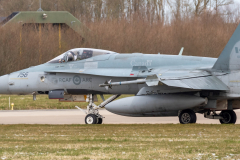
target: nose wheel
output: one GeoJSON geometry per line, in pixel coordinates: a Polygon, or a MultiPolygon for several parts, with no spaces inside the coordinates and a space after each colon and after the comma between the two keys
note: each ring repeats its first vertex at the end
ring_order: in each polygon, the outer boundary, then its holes
{"type": "Polygon", "coordinates": [[[89,106],[88,104],[87,109],[85,112],[84,110],[77,106],[75,106],[76,108],[80,110],[86,114],[87,114],[85,118],[85,124],[102,124],[103,122],[103,118],[105,118],[101,115],[100,115],[98,110],[99,108],[103,108],[106,105],[120,96],[121,95],[114,95],[110,97],[106,100],[103,98],[102,97],[103,101],[99,106],[97,106],[92,102],[94,102],[93,97],[93,95],[91,94],[89,94],[86,101],[89,102],[89,106]]]}
{"type": "Polygon", "coordinates": [[[99,119],[96,115],[92,114],[88,114],[85,118],[85,124],[102,124],[103,120],[103,119],[99,117],[99,119]]]}
{"type": "Polygon", "coordinates": [[[94,114],[90,114],[86,116],[85,119],[85,123],[88,124],[96,124],[97,122],[97,118],[94,114]]]}
{"type": "Polygon", "coordinates": [[[102,124],[103,120],[102,118],[98,118],[98,123],[96,124],[102,124]]]}

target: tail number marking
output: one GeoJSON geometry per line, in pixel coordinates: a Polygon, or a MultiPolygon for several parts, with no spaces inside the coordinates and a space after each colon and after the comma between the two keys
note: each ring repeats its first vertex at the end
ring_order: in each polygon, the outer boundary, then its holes
{"type": "Polygon", "coordinates": [[[19,72],[21,73],[17,76],[20,78],[23,78],[28,77],[28,72],[19,72]]]}

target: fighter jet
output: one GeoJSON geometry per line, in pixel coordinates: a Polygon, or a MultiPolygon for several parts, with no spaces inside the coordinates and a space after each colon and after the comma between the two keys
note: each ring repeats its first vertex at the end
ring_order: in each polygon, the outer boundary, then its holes
{"type": "Polygon", "coordinates": [[[25,95],[32,94],[35,101],[36,95],[43,94],[48,94],[49,99],[59,99],[60,102],[79,102],[86,101],[89,103],[86,110],[76,107],[86,113],[85,124],[102,124],[104,116],[99,113],[99,109],[104,107],[109,111],[116,114],[124,116],[143,117],[158,117],[179,116],[179,122],[183,124],[196,123],[197,120],[196,113],[200,113],[206,118],[219,120],[221,124],[231,124],[236,122],[237,118],[234,109],[240,109],[240,24],[232,36],[218,59],[213,58],[190,56],[183,56],[181,51],[179,55],[147,54],[138,53],[126,54],[120,54],[112,51],[87,48],[80,48],[72,49],[53,59],[46,63],[8,74],[0,77],[0,94],[8,94],[25,95]],[[93,103],[97,101],[98,94],[104,101],[98,106],[93,103]],[[121,94],[132,94],[133,96],[116,100],[121,94]],[[110,94],[113,96],[105,100],[103,95],[110,94]]]}

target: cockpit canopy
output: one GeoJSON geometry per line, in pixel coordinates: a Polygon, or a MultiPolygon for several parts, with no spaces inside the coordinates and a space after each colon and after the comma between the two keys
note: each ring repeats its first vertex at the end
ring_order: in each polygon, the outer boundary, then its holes
{"type": "Polygon", "coordinates": [[[62,63],[74,61],[82,60],[96,56],[110,54],[115,54],[116,52],[105,50],[98,49],[84,48],[74,48],[76,49],[72,49],[64,53],[48,62],[49,63],[62,63]]]}

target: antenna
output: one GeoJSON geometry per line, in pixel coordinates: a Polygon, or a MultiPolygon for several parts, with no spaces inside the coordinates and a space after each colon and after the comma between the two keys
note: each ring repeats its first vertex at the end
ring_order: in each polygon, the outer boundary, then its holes
{"type": "Polygon", "coordinates": [[[41,7],[41,0],[39,0],[39,4],[40,8],[36,11],[43,11],[43,9],[41,7]]]}
{"type": "Polygon", "coordinates": [[[182,47],[179,53],[179,56],[182,56],[182,52],[183,54],[184,47],[182,47]]]}

